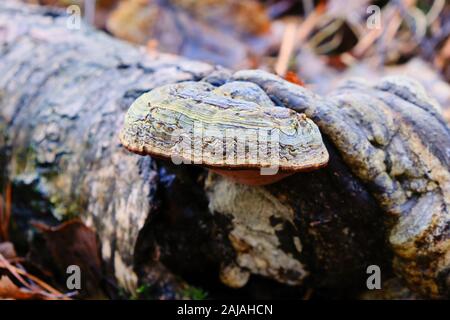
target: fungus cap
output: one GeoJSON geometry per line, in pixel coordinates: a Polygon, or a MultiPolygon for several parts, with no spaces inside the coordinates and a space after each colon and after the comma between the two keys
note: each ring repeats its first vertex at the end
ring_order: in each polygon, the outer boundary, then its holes
{"type": "Polygon", "coordinates": [[[126,114],[125,123],[120,135],[121,142],[130,151],[143,155],[149,155],[164,159],[170,159],[176,163],[193,164],[202,165],[245,184],[269,184],[295,172],[313,170],[328,164],[328,154],[317,126],[303,114],[276,105],[258,85],[246,82],[233,81],[217,87],[205,82],[185,82],[158,87],[140,96],[132,105],[126,114]]]}

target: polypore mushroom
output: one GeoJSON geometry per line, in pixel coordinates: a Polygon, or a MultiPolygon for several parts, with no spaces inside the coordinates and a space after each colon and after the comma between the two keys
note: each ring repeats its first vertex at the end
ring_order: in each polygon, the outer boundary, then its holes
{"type": "Polygon", "coordinates": [[[196,82],[189,81],[156,88],[140,96],[132,105],[126,115],[125,124],[120,135],[121,143],[132,152],[164,159],[171,159],[176,163],[195,164],[204,166],[219,174],[229,177],[238,182],[253,185],[263,185],[272,183],[296,172],[313,170],[328,164],[328,154],[317,126],[303,114],[276,105],[259,86],[248,82],[232,81],[218,87],[204,81],[196,82]]]}

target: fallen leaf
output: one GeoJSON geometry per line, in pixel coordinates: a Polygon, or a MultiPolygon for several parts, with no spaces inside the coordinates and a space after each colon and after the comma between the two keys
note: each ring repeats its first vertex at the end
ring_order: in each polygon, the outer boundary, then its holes
{"type": "Polygon", "coordinates": [[[104,298],[105,296],[102,290],[102,282],[103,276],[102,269],[102,265],[96,233],[85,225],[79,220],[75,219],[64,223],[55,227],[50,227],[38,222],[33,222],[32,225],[43,233],[47,247],[51,257],[54,261],[60,275],[65,278],[69,275],[67,273],[67,268],[72,265],[78,266],[81,271],[81,289],[79,292],[81,296],[91,298],[104,298]]]}
{"type": "Polygon", "coordinates": [[[110,15],[106,24],[106,29],[116,37],[135,43],[146,44],[152,39],[149,48],[153,49],[154,42],[158,44],[157,51],[181,55],[193,59],[218,64],[235,69],[251,67],[251,56],[262,56],[269,51],[271,47],[279,41],[273,32],[271,23],[264,6],[259,1],[253,0],[242,1],[234,0],[195,1],[191,0],[172,0],[164,2],[141,0],[122,1],[110,15]]]}
{"type": "Polygon", "coordinates": [[[305,85],[305,84],[300,78],[297,74],[291,71],[287,71],[285,76],[285,80],[289,81],[290,82],[304,87],[305,85]]]}
{"type": "Polygon", "coordinates": [[[10,242],[1,242],[0,245],[0,254],[4,256],[3,257],[9,260],[11,260],[17,258],[17,255],[15,251],[14,245],[10,242]]]}
{"type": "Polygon", "coordinates": [[[10,280],[8,276],[5,275],[0,277],[0,299],[28,300],[49,300],[48,296],[38,292],[33,292],[26,289],[21,288],[16,285],[10,280]]]}
{"type": "Polygon", "coordinates": [[[333,56],[327,56],[326,59],[327,64],[332,67],[338,70],[344,70],[348,67],[346,63],[343,61],[341,56],[340,55],[337,55],[333,56]]]}

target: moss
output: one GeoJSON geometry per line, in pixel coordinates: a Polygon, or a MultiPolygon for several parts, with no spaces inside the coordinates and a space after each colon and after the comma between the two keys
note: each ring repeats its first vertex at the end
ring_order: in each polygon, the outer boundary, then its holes
{"type": "MultiPolygon", "coordinates": [[[[132,300],[150,300],[155,299],[155,289],[152,285],[148,284],[143,284],[138,287],[134,293],[130,296],[123,291],[121,293],[122,297],[126,299],[128,298],[132,300]]],[[[204,300],[208,297],[208,293],[202,289],[194,286],[188,286],[180,292],[184,299],[199,300],[204,300]]]]}
{"type": "Polygon", "coordinates": [[[145,299],[148,300],[153,298],[152,295],[152,289],[151,285],[147,284],[143,284],[137,288],[135,292],[131,295],[130,299],[133,300],[145,299]]]}
{"type": "Polygon", "coordinates": [[[182,291],[183,296],[190,299],[195,300],[204,300],[207,298],[208,294],[207,292],[200,288],[193,286],[188,286],[187,288],[182,291]]]}
{"type": "Polygon", "coordinates": [[[20,149],[15,152],[16,161],[15,172],[13,172],[13,174],[18,175],[26,171],[27,170],[29,165],[33,165],[34,167],[36,156],[36,152],[35,148],[31,145],[25,148],[21,149],[20,149]]]}
{"type": "Polygon", "coordinates": [[[59,220],[63,221],[67,221],[79,217],[82,212],[84,212],[84,208],[81,204],[77,202],[73,202],[67,203],[62,199],[77,199],[77,197],[73,195],[68,197],[65,195],[57,194],[50,197],[50,201],[55,208],[54,214],[59,220]]]}
{"type": "Polygon", "coordinates": [[[71,204],[65,211],[65,213],[61,216],[60,217],[62,221],[67,221],[72,220],[79,217],[80,216],[80,212],[79,207],[75,204],[71,204]]]}

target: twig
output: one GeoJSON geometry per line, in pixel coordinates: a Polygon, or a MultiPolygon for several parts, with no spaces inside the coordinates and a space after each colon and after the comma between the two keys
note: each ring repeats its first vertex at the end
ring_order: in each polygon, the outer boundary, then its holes
{"type": "Polygon", "coordinates": [[[438,17],[440,13],[441,13],[445,6],[445,0],[434,0],[432,6],[426,15],[427,25],[431,25],[438,17]]]}
{"type": "Polygon", "coordinates": [[[61,298],[65,300],[70,300],[67,297],[67,294],[64,294],[60,292],[56,289],[42,280],[31,274],[22,269],[17,268],[17,272],[20,274],[25,276],[50,293],[61,298]]]}
{"type": "Polygon", "coordinates": [[[37,277],[30,274],[26,271],[22,269],[16,267],[9,263],[9,261],[4,258],[2,254],[0,254],[0,268],[4,268],[8,270],[21,284],[33,293],[37,293],[45,295],[52,298],[56,298],[66,300],[70,300],[69,295],[73,295],[73,293],[65,294],[62,293],[57,290],[37,277]],[[42,289],[46,290],[48,292],[37,291],[35,286],[30,285],[22,276],[26,277],[38,285],[42,289]]]}
{"type": "Polygon", "coordinates": [[[324,55],[329,53],[339,47],[339,46],[344,38],[342,34],[338,33],[333,36],[331,40],[315,48],[315,53],[319,55],[324,55]]]}
{"type": "Polygon", "coordinates": [[[401,25],[402,21],[399,15],[397,14],[396,13],[388,23],[387,27],[383,35],[384,40],[383,43],[387,43],[385,44],[391,43],[394,39],[401,25]]]}
{"type": "MultiPolygon", "coordinates": [[[[370,30],[369,32],[365,33],[363,37],[359,39],[358,43],[355,46],[352,51],[353,56],[358,58],[363,57],[366,52],[383,34],[384,28],[380,27],[381,28],[375,28],[370,30]]],[[[387,21],[391,21],[394,19],[398,19],[398,13],[393,6],[388,4],[382,11],[381,15],[383,25],[387,21]]]]}
{"type": "Polygon", "coordinates": [[[413,0],[408,1],[394,0],[394,3],[398,9],[400,14],[410,29],[414,36],[414,40],[419,44],[421,43],[423,37],[425,36],[427,24],[427,20],[423,12],[413,5],[417,2],[413,0]]]}
{"type": "Polygon", "coordinates": [[[297,21],[290,22],[286,27],[283,37],[279,55],[275,67],[275,72],[279,75],[283,77],[288,69],[290,59],[293,53],[298,46],[302,45],[319,21],[325,10],[325,5],[321,2],[316,8],[299,26],[297,21]]]}
{"type": "Polygon", "coordinates": [[[8,260],[4,258],[2,254],[0,252],[0,261],[2,264],[1,266],[6,269],[23,285],[30,290],[33,290],[33,287],[24,280],[20,274],[18,274],[17,270],[14,266],[10,264],[8,260]]]}
{"type": "Polygon", "coordinates": [[[85,0],[84,3],[84,9],[85,19],[90,25],[94,25],[95,21],[96,2],[96,0],[85,0]]]}
{"type": "Polygon", "coordinates": [[[309,41],[310,47],[315,48],[315,52],[320,55],[320,54],[324,54],[332,50],[341,44],[343,38],[342,34],[337,33],[337,30],[343,25],[344,21],[341,19],[337,19],[330,23],[322,29],[309,41]],[[320,45],[323,41],[331,36],[331,40],[326,43],[320,45]]]}
{"type": "Polygon", "coordinates": [[[323,15],[325,11],[326,6],[322,1],[316,8],[304,21],[300,26],[297,35],[297,40],[299,45],[301,45],[309,35],[317,24],[318,24],[323,15]]]}
{"type": "Polygon", "coordinates": [[[278,58],[275,67],[275,72],[279,75],[283,77],[288,69],[289,61],[292,54],[295,48],[295,41],[298,27],[297,26],[297,22],[293,21],[287,23],[284,33],[282,42],[278,58]]]}

